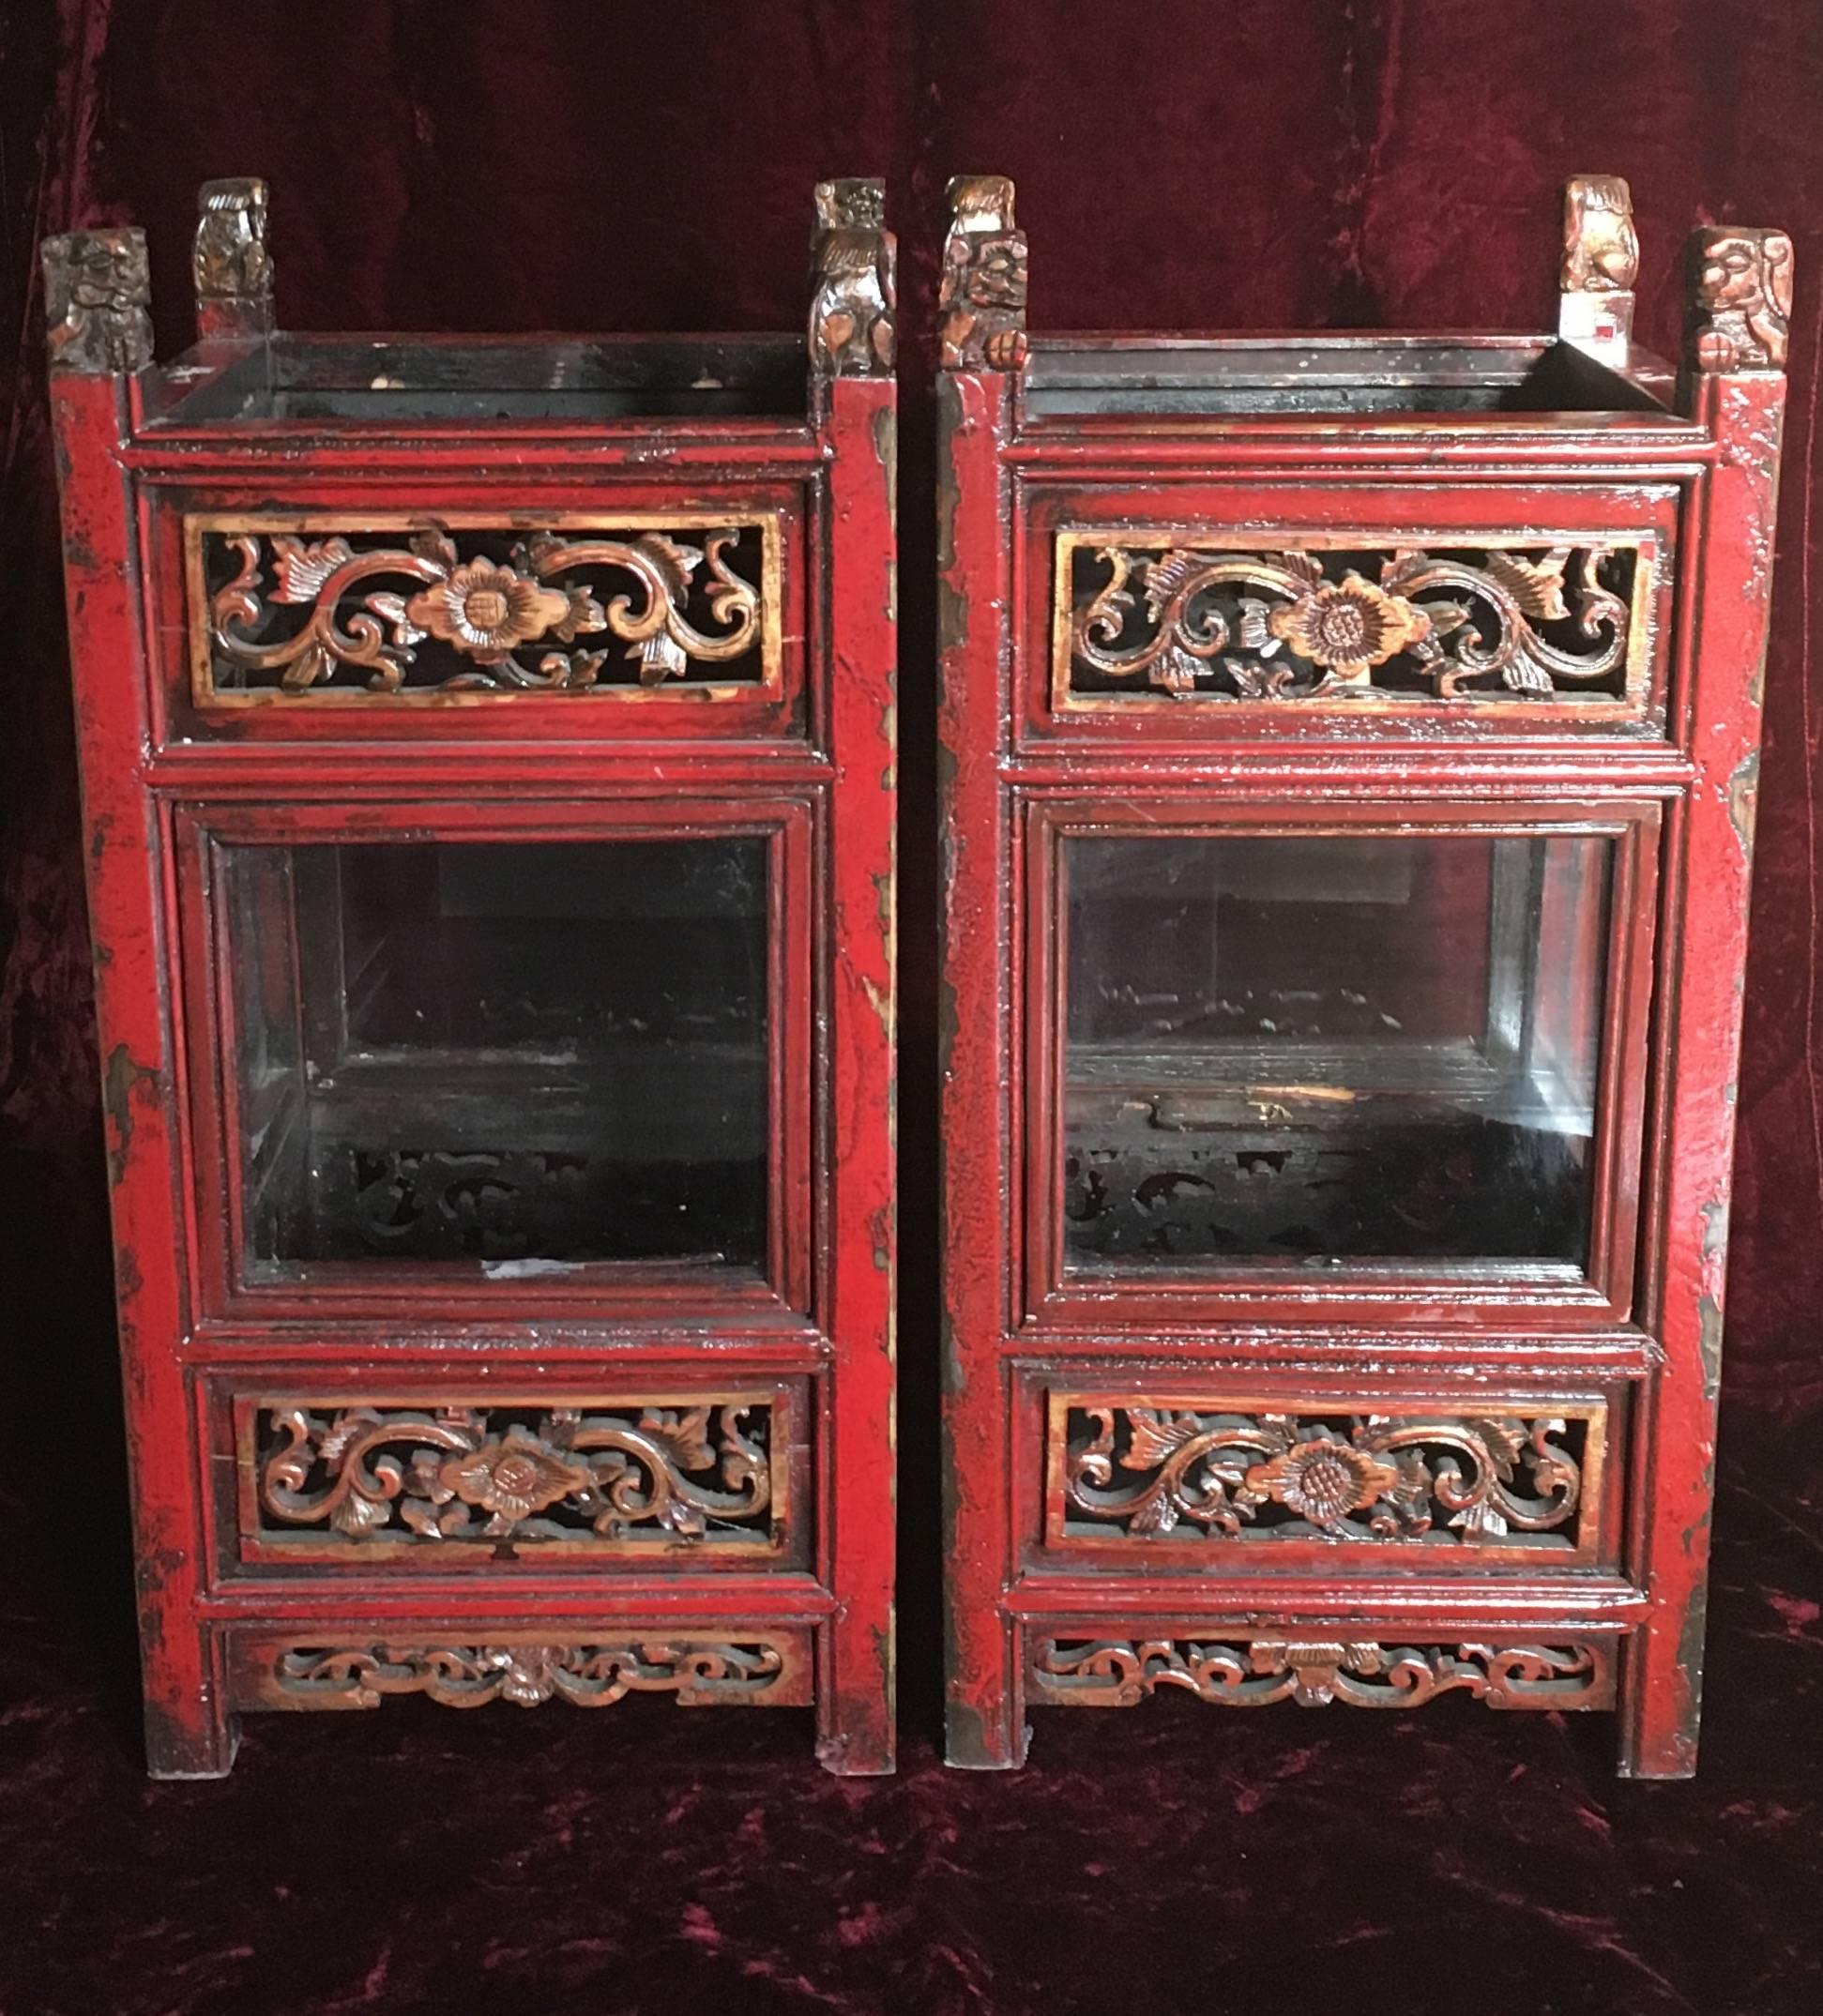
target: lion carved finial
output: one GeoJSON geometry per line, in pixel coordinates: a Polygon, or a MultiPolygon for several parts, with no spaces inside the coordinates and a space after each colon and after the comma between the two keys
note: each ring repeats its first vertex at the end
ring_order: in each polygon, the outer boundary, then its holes
{"type": "Polygon", "coordinates": [[[266,242],[267,184],[253,176],[205,181],[199,192],[199,220],[193,247],[192,271],[198,304],[199,331],[204,338],[269,334],[272,324],[273,266],[266,242]]]}
{"type": "Polygon", "coordinates": [[[1564,240],[1560,272],[1559,335],[1585,349],[1624,355],[1631,341],[1639,254],[1630,189],[1624,178],[1608,175],[1577,175],[1565,188],[1564,240]]]}
{"type": "Polygon", "coordinates": [[[1014,187],[1010,177],[986,175],[953,177],[948,190],[951,215],[940,280],[941,362],[946,370],[1019,370],[1026,356],[1027,249],[1025,235],[1014,227],[1014,187]]]}
{"type": "Polygon", "coordinates": [[[885,184],[875,179],[840,178],[816,185],[816,228],[813,237],[813,296],[809,322],[809,346],[813,371],[826,377],[889,375],[895,359],[896,239],[884,227],[885,184]]]}
{"type": "Polygon", "coordinates": [[[1786,362],[1793,279],[1793,244],[1784,231],[1721,226],[1699,230],[1693,238],[1688,356],[1693,368],[1699,372],[1784,370],[1786,362]]]}
{"type": "Polygon", "coordinates": [[[48,236],[40,250],[46,291],[49,361],[52,371],[100,374],[138,371],[152,361],[153,338],[149,313],[149,267],[144,233],[136,227],[114,227],[48,236]]]}

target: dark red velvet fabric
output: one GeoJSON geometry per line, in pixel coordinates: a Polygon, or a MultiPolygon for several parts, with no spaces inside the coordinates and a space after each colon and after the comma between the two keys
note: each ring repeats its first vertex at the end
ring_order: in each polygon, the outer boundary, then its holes
{"type": "Polygon", "coordinates": [[[1344,2007],[1379,1998],[1528,2011],[1809,2012],[1822,2007],[1823,1089],[1817,885],[1823,870],[1815,781],[1823,666],[1810,653],[1818,347],[1823,346],[1823,8],[1815,0],[0,0],[0,327],[21,339],[0,497],[0,2008],[6,2016],[322,2016],[342,2009],[947,2012],[1344,2007]],[[1719,218],[1790,228],[1798,242],[1797,311],[1741,1101],[1712,1655],[1703,1774],[1693,1786],[1617,1786],[1601,1718],[1496,1717],[1455,1700],[1407,1717],[1219,1714],[1184,1701],[1125,1716],[1043,1717],[1031,1765],[1015,1778],[965,1778],[934,1762],[932,316],[940,192],[960,170],[1013,174],[1041,326],[1541,326],[1553,314],[1559,184],[1570,172],[1629,176],[1645,247],[1642,334],[1674,347],[1685,232],[1719,218]],[[198,1788],[140,1778],[126,1518],[54,513],[42,400],[36,236],[130,217],[152,232],[157,325],[166,352],[188,341],[186,265],[195,187],[209,175],[257,172],[271,182],[284,321],[301,328],[797,326],[803,304],[809,186],[828,173],[885,173],[904,252],[904,1775],[892,1783],[838,1783],[810,1764],[807,1728],[793,1715],[687,1715],[661,1704],[475,1718],[400,1703],[373,1717],[254,1719],[234,1778],[198,1788]]]}

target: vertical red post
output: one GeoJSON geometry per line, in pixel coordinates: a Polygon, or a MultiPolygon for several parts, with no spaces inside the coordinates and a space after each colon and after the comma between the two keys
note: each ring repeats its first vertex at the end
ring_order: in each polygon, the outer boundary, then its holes
{"type": "Polygon", "coordinates": [[[840,1403],[825,1409],[824,1431],[838,1608],[827,1629],[819,1699],[819,1759],[843,1775],[889,1773],[894,1766],[894,1491],[893,1487],[895,1190],[894,1160],[896,693],[896,404],[892,235],[884,231],[881,184],[850,179],[819,187],[815,295],[810,326],[813,401],[828,461],[828,720],[837,815],[828,822],[827,926],[832,1115],[828,1144],[834,1220],[827,1231],[830,1335],[838,1344],[840,1403]]]}
{"type": "Polygon", "coordinates": [[[1004,1241],[981,1239],[979,1223],[1012,1224],[1010,973],[1011,831],[1000,777],[1010,724],[1010,508],[1002,454],[1010,432],[1014,373],[1025,359],[1026,244],[1013,226],[1013,186],[1002,177],[958,177],[949,187],[952,220],[945,253],[938,460],[939,723],[943,827],[941,1041],[943,1155],[947,1757],[959,1767],[1013,1768],[1025,1761],[1019,1635],[1003,1607],[1010,1559],[1003,1349],[1009,1310],[1004,1241]]]}
{"type": "Polygon", "coordinates": [[[167,841],[158,807],[140,790],[140,768],[148,743],[146,655],[130,484],[120,460],[139,376],[152,368],[146,252],[143,232],[116,228],[50,238],[43,249],[48,308],[51,400],[59,469],[69,634],[79,713],[91,918],[122,1358],[126,1383],[148,1767],[156,1778],[220,1777],[231,1767],[236,1736],[206,1633],[196,1621],[202,1543],[193,1487],[194,1457],[183,1374],[174,1347],[187,1326],[174,1180],[176,1100],[162,893],[167,841]]]}
{"type": "Polygon", "coordinates": [[[1684,381],[1684,407],[1714,437],[1715,461],[1694,488],[1683,568],[1687,584],[1679,655],[1695,778],[1672,817],[1667,837],[1665,932],[1655,1054],[1669,1061],[1655,1116],[1658,1265],[1644,1312],[1665,1355],[1643,1408],[1644,1460],[1633,1464],[1631,1571],[1651,1598],[1648,1620],[1629,1644],[1623,1684],[1621,1771],[1636,1777],[1686,1777],[1694,1770],[1701,1691],[1725,1263],[1767,626],[1767,583],[1772,564],[1792,265],[1791,241],[1782,233],[1725,227],[1698,232],[1692,245],[1692,316],[1684,381]]]}

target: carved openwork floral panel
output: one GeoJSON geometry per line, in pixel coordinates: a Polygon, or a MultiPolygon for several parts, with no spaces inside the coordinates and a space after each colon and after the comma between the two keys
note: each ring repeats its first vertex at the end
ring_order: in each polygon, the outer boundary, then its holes
{"type": "Polygon", "coordinates": [[[504,523],[469,517],[191,515],[184,522],[194,702],[202,709],[258,703],[388,705],[498,699],[531,693],[748,699],[776,694],[782,679],[782,525],[779,512],[582,518],[557,513],[504,523]]]}
{"type": "Polygon", "coordinates": [[[1473,1407],[1388,1405],[1328,1399],[1256,1401],[1217,1396],[1179,1397],[1053,1389],[1048,1398],[1046,1546],[1055,1549],[1090,1549],[1139,1561],[1169,1556],[1231,1566],[1233,1554],[1291,1545],[1454,1558],[1464,1569],[1501,1560],[1562,1568],[1598,1559],[1608,1410],[1604,1403],[1479,1399],[1473,1407]]]}
{"type": "Polygon", "coordinates": [[[1044,1634],[1031,1640],[1030,1675],[1037,1699],[1060,1705],[1132,1707],[1162,1688],[1184,1690],[1211,1704],[1250,1708],[1289,1700],[1301,1706],[1347,1705],[1386,1709],[1421,1705],[1444,1692],[1462,1691],[1496,1709],[1598,1709],[1612,1706],[1615,1693],[1615,1645],[1611,1637],[1589,1635],[1544,1643],[1420,1645],[1331,1641],[1314,1637],[1234,1638],[1219,1643],[1183,1638],[1089,1639],[1044,1634]]]}
{"type": "Polygon", "coordinates": [[[1271,540],[1201,529],[1071,528],[1056,535],[1052,703],[1059,711],[1230,703],[1377,709],[1556,705],[1609,714],[1642,712],[1650,680],[1656,541],[1639,533],[1419,537],[1394,543],[1382,533],[1280,534],[1271,540]]]}
{"type": "Polygon", "coordinates": [[[722,1635],[713,1629],[684,1635],[633,1632],[582,1638],[531,1630],[484,1630],[471,1637],[357,1636],[353,1633],[243,1639],[233,1647],[234,1684],[239,1705],[296,1710],[374,1709],[388,1696],[420,1694],[442,1705],[464,1708],[502,1702],[527,1708],[555,1702],[580,1707],[606,1707],[635,1692],[673,1693],[681,1705],[803,1706],[812,1698],[808,1640],[802,1632],[737,1629],[722,1635]]]}
{"type": "Polygon", "coordinates": [[[529,1565],[550,1555],[651,1557],[660,1551],[692,1559],[794,1555],[800,1485],[795,1387],[784,1386],[727,1392],[579,1399],[395,1402],[242,1396],[234,1404],[240,1549],[243,1560],[333,1562],[345,1566],[408,1558],[415,1567],[529,1565]]]}

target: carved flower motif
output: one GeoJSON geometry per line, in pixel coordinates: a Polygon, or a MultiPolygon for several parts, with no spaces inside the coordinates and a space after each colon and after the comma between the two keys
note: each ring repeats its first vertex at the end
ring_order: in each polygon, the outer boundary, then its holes
{"type": "Polygon", "coordinates": [[[490,1649],[487,1660],[501,1675],[498,1689],[500,1697],[521,1706],[531,1707],[550,1699],[555,1690],[557,1666],[564,1656],[564,1647],[529,1645],[490,1649]]]}
{"type": "Polygon", "coordinates": [[[447,579],[413,597],[406,609],[411,621],[481,664],[499,664],[516,648],[570,618],[570,597],[506,567],[479,558],[455,567],[447,579]]]}
{"type": "Polygon", "coordinates": [[[1294,1444],[1266,1463],[1250,1467],[1243,1488],[1257,1498],[1269,1497],[1323,1529],[1334,1532],[1348,1514],[1367,1508],[1400,1483],[1397,1468],[1352,1446],[1324,1435],[1294,1444]]]}
{"type": "Polygon", "coordinates": [[[1290,602],[1274,608],[1268,618],[1271,634],[1301,656],[1331,671],[1339,682],[1366,683],[1371,668],[1430,635],[1431,620],[1422,609],[1400,596],[1390,595],[1351,568],[1340,584],[1319,583],[1290,602]]]}
{"type": "Polygon", "coordinates": [[[560,1460],[524,1430],[512,1429],[503,1437],[493,1437],[474,1451],[452,1456],[440,1466],[439,1482],[464,1503],[485,1509],[498,1522],[509,1523],[525,1518],[590,1484],[591,1475],[584,1466],[560,1460]]]}

